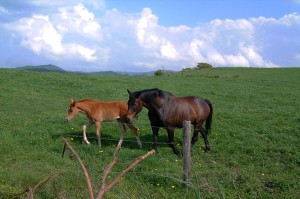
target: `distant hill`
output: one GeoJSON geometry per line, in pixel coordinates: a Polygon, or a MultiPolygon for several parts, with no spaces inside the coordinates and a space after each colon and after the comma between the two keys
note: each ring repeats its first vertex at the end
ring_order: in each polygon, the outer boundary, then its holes
{"type": "Polygon", "coordinates": [[[153,76],[155,72],[156,71],[142,72],[128,72],[125,71],[121,72],[116,72],[123,75],[134,76],[153,76]]]}
{"type": "MultiPolygon", "coordinates": [[[[89,74],[101,75],[118,76],[128,75],[129,76],[153,76],[155,72],[156,71],[142,72],[135,72],[117,71],[108,71],[90,72],[73,72],[72,70],[72,73],[89,74]]],[[[46,65],[30,66],[25,66],[15,68],[19,70],[24,70],[40,72],[55,72],[64,73],[69,72],[71,71],[66,71],[63,69],[57,66],[50,64],[46,65]]]]}
{"type": "Polygon", "coordinates": [[[18,67],[15,69],[22,70],[26,70],[40,72],[54,72],[65,73],[66,71],[59,67],[54,65],[48,64],[50,65],[46,65],[32,66],[28,66],[18,67]]]}
{"type": "Polygon", "coordinates": [[[104,75],[113,76],[118,76],[123,75],[117,72],[111,71],[100,71],[98,72],[93,72],[88,74],[104,75]]]}

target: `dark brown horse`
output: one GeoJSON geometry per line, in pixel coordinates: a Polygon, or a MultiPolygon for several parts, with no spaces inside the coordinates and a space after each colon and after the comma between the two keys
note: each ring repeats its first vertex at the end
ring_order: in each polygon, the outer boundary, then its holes
{"type": "Polygon", "coordinates": [[[207,136],[211,128],[212,117],[213,111],[212,105],[209,100],[206,99],[204,100],[198,97],[193,96],[181,97],[174,97],[171,93],[157,89],[148,89],[140,91],[132,92],[128,90],[129,96],[127,118],[128,121],[132,121],[133,118],[141,111],[143,106],[149,110],[148,115],[151,125],[153,133],[153,147],[157,152],[158,132],[160,127],[165,128],[168,133],[169,142],[170,146],[173,150],[176,155],[181,156],[181,154],[176,148],[174,144],[174,127],[183,128],[183,121],[190,121],[194,126],[194,133],[192,139],[192,145],[197,141],[199,132],[200,131],[205,143],[205,152],[209,152],[210,148],[208,141],[207,136]],[[203,124],[205,121],[205,128],[203,128],[203,124]]]}

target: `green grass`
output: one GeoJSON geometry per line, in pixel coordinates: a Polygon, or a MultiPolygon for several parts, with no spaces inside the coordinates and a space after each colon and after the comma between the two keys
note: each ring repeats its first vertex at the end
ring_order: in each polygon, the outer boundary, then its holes
{"type": "MultiPolygon", "coordinates": [[[[64,73],[40,73],[8,69],[0,69],[0,198],[9,198],[36,184],[50,174],[57,174],[55,180],[51,180],[37,190],[36,198],[87,198],[88,194],[83,173],[79,165],[68,151],[62,159],[61,154],[63,147],[62,137],[67,137],[70,143],[83,160],[90,174],[94,190],[97,191],[102,175],[102,170],[110,163],[119,135],[118,125],[114,122],[102,124],[102,149],[98,148],[95,136],[95,127],[91,127],[87,132],[92,144],[88,146],[82,143],[81,125],[86,121],[85,115],[77,115],[71,123],[66,123],[65,119],[70,99],[94,98],[106,101],[121,100],[128,101],[127,87],[131,91],[157,87],[171,92],[176,95],[197,95],[211,100],[214,107],[213,125],[209,140],[212,147],[210,154],[203,154],[203,141],[201,137],[192,149],[192,188],[186,190],[182,185],[182,160],[178,158],[166,144],[159,144],[159,155],[150,156],[135,167],[107,194],[105,198],[274,198],[295,198],[299,197],[300,168],[299,133],[300,127],[300,68],[286,69],[219,68],[215,69],[173,74],[166,77],[131,77],[125,76],[117,77],[64,73]]],[[[145,153],[151,149],[152,134],[145,108],[135,123],[140,129],[141,138],[144,143],[143,149],[139,149],[136,142],[124,142],[122,149],[118,154],[119,162],[127,162],[145,153]]],[[[110,181],[127,166],[120,164],[115,167],[108,180],[110,181]]],[[[176,129],[175,140],[182,150],[182,130],[176,129]]],[[[167,142],[168,138],[165,130],[160,130],[159,142],[167,142]]],[[[125,140],[135,141],[133,134],[128,130],[125,140]]]]}

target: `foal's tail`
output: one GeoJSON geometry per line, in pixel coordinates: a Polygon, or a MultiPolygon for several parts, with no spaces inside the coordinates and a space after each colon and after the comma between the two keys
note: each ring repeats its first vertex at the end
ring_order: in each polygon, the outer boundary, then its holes
{"type": "Polygon", "coordinates": [[[207,134],[210,132],[211,128],[212,121],[213,109],[211,102],[207,99],[203,100],[207,103],[210,108],[210,112],[209,116],[206,121],[205,126],[206,132],[207,130],[207,134]]]}

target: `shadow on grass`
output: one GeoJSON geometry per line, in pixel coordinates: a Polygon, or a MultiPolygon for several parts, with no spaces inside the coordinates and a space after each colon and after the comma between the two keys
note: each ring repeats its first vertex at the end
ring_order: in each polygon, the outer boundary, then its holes
{"type": "MultiPolygon", "coordinates": [[[[86,145],[83,139],[82,131],[73,131],[72,133],[64,132],[51,134],[52,139],[54,140],[61,139],[64,137],[70,140],[74,143],[85,145],[86,145]]],[[[133,133],[129,130],[130,131],[127,131],[124,139],[122,144],[122,148],[135,149],[140,149],[137,143],[137,141],[133,133]]],[[[116,147],[119,141],[119,139],[114,136],[113,136],[104,132],[102,132],[101,137],[101,144],[103,148],[108,147],[116,147]]],[[[151,132],[150,134],[140,135],[140,139],[143,145],[142,150],[145,151],[151,150],[153,145],[153,137],[151,132]]],[[[162,133],[159,137],[159,139],[158,148],[163,147],[169,147],[167,134],[162,133]]],[[[91,145],[98,145],[97,138],[94,132],[87,132],[87,136],[89,141],[91,145]]],[[[179,141],[175,141],[176,143],[179,141]]]]}

